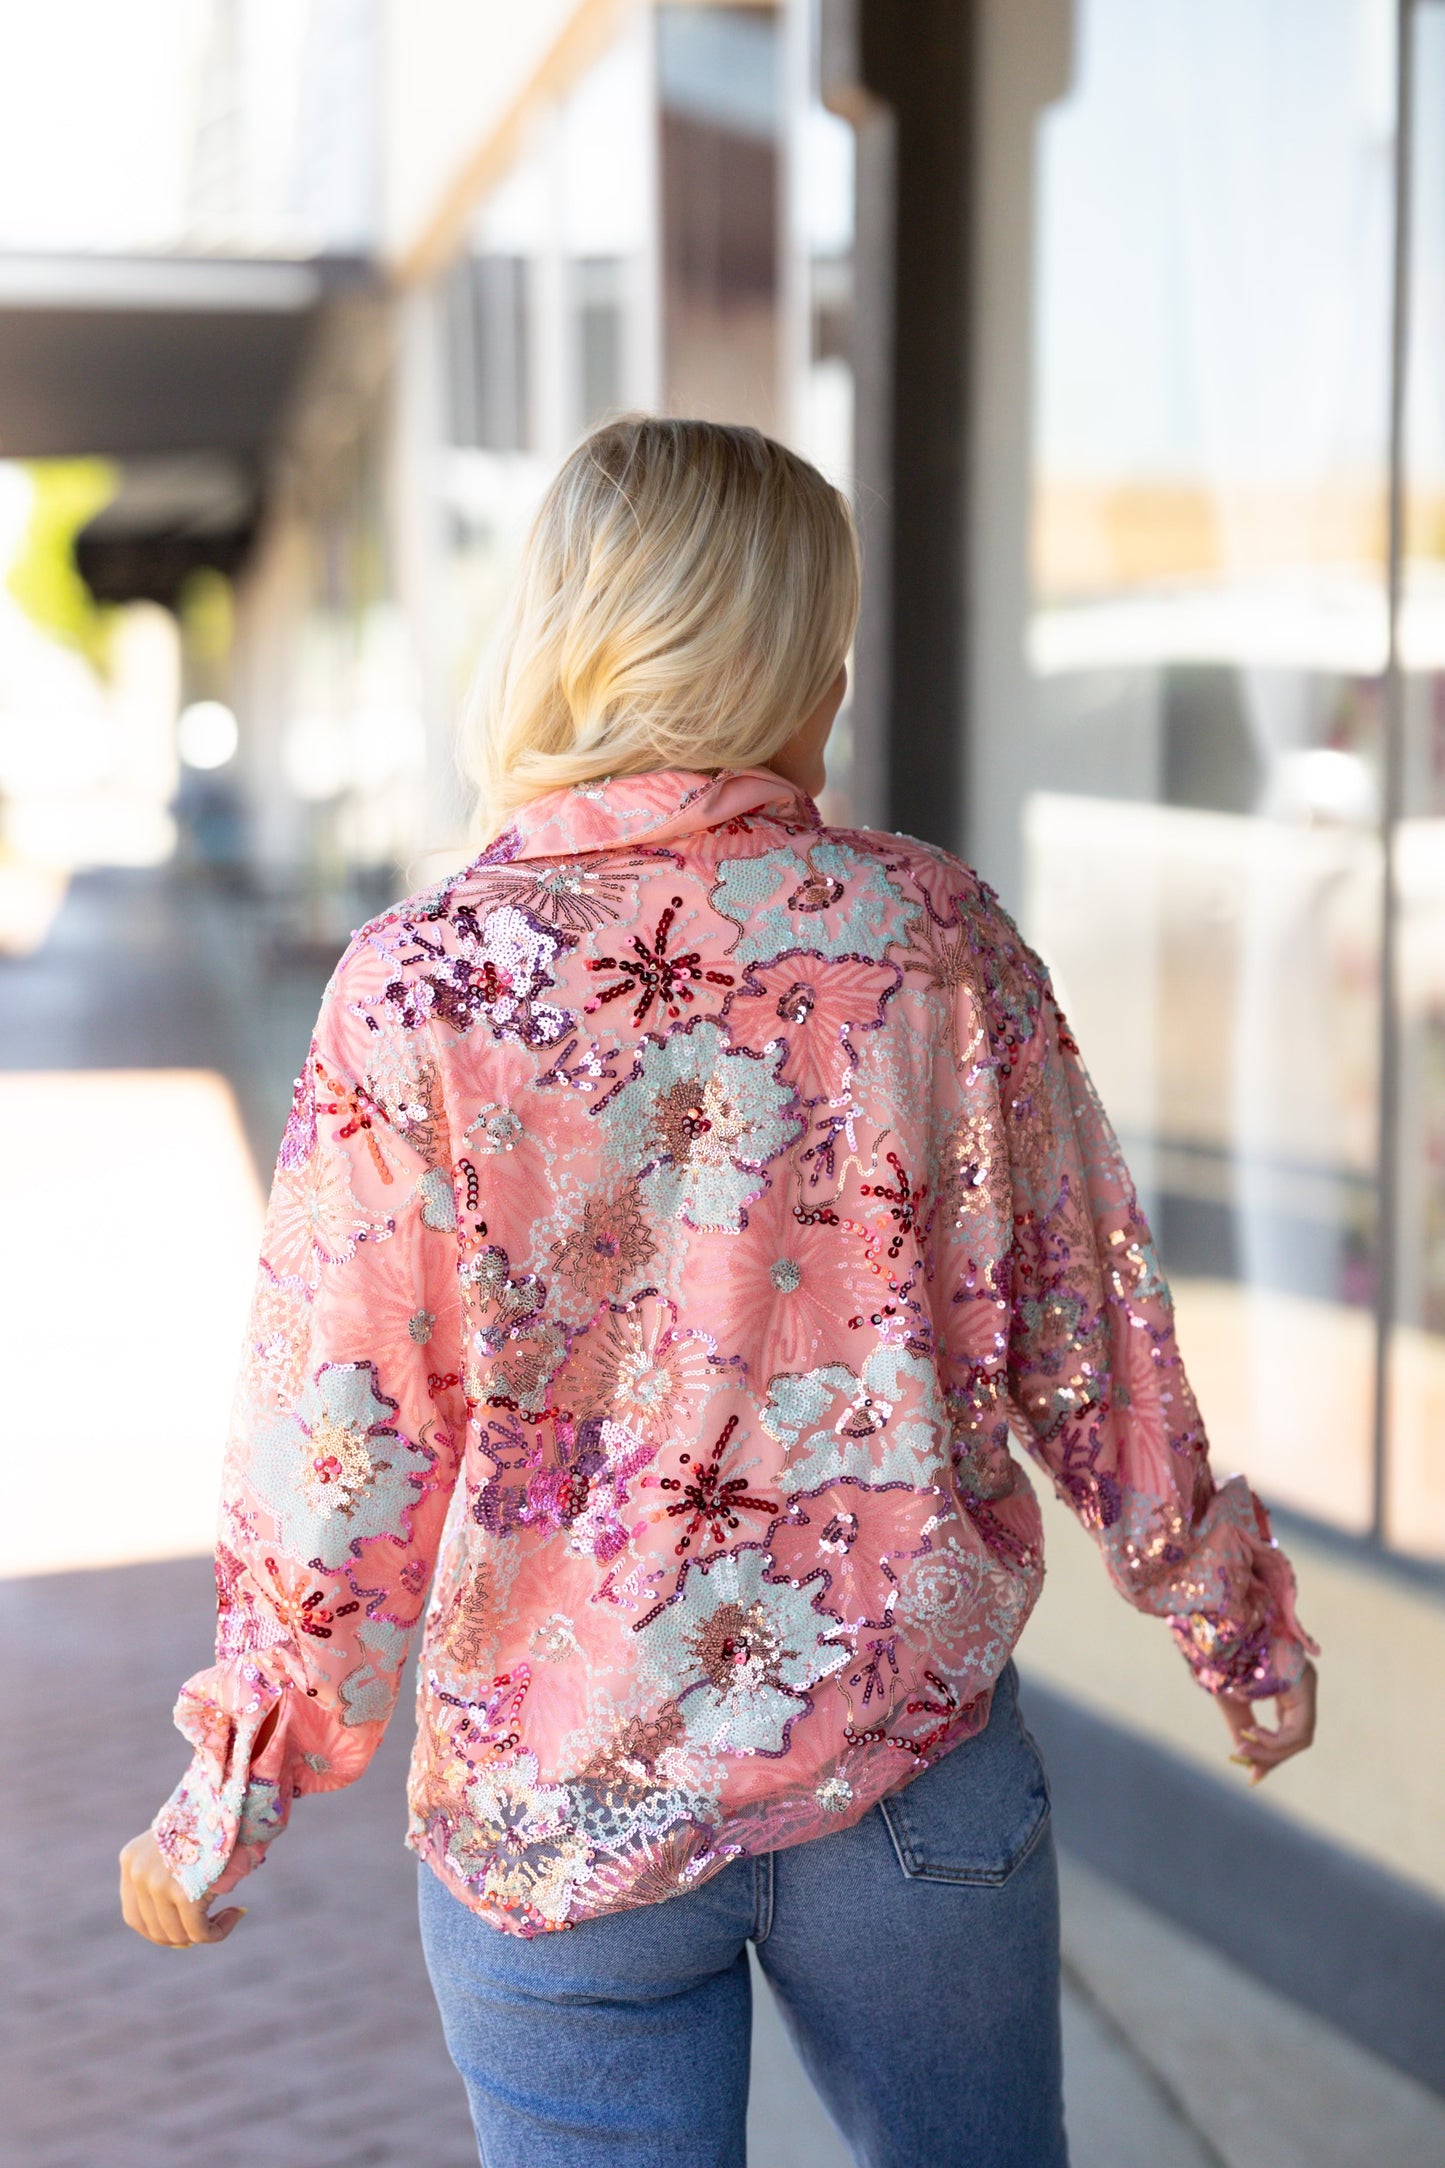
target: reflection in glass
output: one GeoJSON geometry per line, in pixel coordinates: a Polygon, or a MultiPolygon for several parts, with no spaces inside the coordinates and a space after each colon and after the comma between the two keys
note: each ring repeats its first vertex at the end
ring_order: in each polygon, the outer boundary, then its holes
{"type": "Polygon", "coordinates": [[[985,757],[1012,797],[1020,856],[991,852],[1060,991],[1136,1170],[1177,1294],[1182,1342],[1223,1467],[1241,1465],[1271,1497],[1361,1531],[1371,1516],[1381,855],[1376,822],[1384,657],[1392,23],[1390,0],[1321,0],[1304,39],[1289,0],[1239,10],[1159,8],[1152,0],[1078,0],[1070,88],[1040,119],[1035,230],[1031,563],[1025,712],[982,716],[985,757]]]}
{"type": "Polygon", "coordinates": [[[455,446],[507,452],[525,449],[528,439],[528,360],[527,261],[521,256],[490,252],[464,256],[452,267],[444,288],[449,440],[455,446]]]}
{"type": "Polygon", "coordinates": [[[782,344],[779,308],[779,150],[784,114],[782,41],[776,16],[755,7],[665,5],[657,13],[661,162],[659,197],[664,294],[664,399],[670,411],[753,424],[773,434],[780,433],[782,344]]]}
{"type": "MultiPolygon", "coordinates": [[[[784,61],[787,93],[785,226],[788,242],[782,279],[788,406],[787,438],[851,498],[853,491],[854,376],[853,357],[855,185],[856,134],[852,125],[821,103],[821,0],[796,0],[786,14],[784,61]]],[[[860,818],[854,787],[852,682],[827,746],[827,785],[821,801],[825,819],[846,825],[860,818]]]]}
{"type": "Polygon", "coordinates": [[[1400,1096],[1396,1159],[1396,1306],[1388,1375],[1385,1535],[1398,1548],[1445,1559],[1445,274],[1445,9],[1426,5],[1415,10],[1409,350],[1405,434],[1404,560],[1400,646],[1404,673],[1404,806],[1395,849],[1396,969],[1400,1096]]]}
{"type": "Polygon", "coordinates": [[[624,265],[619,258],[602,256],[582,258],[573,265],[579,420],[582,428],[589,428],[623,405],[624,265]]]}

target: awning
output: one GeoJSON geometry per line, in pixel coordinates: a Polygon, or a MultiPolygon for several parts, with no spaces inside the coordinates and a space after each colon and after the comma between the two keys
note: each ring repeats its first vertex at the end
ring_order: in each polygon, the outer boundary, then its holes
{"type": "Polygon", "coordinates": [[[254,534],[265,462],[318,316],[332,295],[372,283],[372,268],[359,259],[255,260],[172,256],[125,257],[0,255],[0,457],[31,459],[104,455],[125,463],[121,492],[80,538],[77,554],[84,575],[102,600],[172,599],[187,574],[202,565],[233,573],[254,534]]]}
{"type": "Polygon", "coordinates": [[[369,267],[351,258],[293,262],[198,258],[0,255],[0,457],[24,458],[224,451],[255,456],[263,450],[292,379],[315,315],[330,292],[370,280],[369,267]]]}

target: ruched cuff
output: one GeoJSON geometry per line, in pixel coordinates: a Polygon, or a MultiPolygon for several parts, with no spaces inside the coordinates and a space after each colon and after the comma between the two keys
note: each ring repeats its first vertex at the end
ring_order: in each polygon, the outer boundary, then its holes
{"type": "Polygon", "coordinates": [[[1196,1529],[1189,1560],[1170,1590],[1171,1597],[1186,1594],[1187,1601],[1169,1612],[1170,1627],[1199,1684],[1213,1695],[1265,1700],[1297,1684],[1307,1658],[1319,1654],[1317,1645],[1301,1626],[1296,1615],[1296,1586],[1292,1567],[1273,1539],[1266,1510],[1238,1475],[1215,1490],[1196,1529]]]}
{"type": "Polygon", "coordinates": [[[194,1901],[228,1890],[261,1861],[270,1842],[288,1820],[293,1786],[287,1779],[289,1715],[293,1689],[262,1657],[244,1656],[198,1674],[184,1686],[175,1709],[176,1724],[195,1749],[187,1771],[152,1823],[153,1834],[174,1878],[194,1901]],[[274,1731],[259,1756],[253,1753],[255,1740],[269,1713],[281,1705],[274,1731]]]}
{"type": "Polygon", "coordinates": [[[353,1781],[367,1766],[384,1729],[384,1720],[348,1724],[292,1673],[285,1647],[276,1646],[230,1659],[194,1676],[183,1688],[175,1709],[176,1724],[195,1750],[188,1770],[151,1825],[172,1874],[193,1900],[225,1893],[262,1862],[273,1839],[286,1826],[295,1796],[338,1789],[353,1781]],[[255,1740],[273,1707],[279,1710],[275,1727],[258,1755],[255,1740]]]}

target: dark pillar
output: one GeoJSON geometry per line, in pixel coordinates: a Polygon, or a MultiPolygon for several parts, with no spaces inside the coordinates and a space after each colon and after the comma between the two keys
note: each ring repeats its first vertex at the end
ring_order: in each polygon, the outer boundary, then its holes
{"type": "Polygon", "coordinates": [[[856,473],[865,558],[865,604],[855,653],[855,789],[860,817],[957,849],[963,840],[965,783],[966,535],[971,273],[972,71],[976,6],[968,0],[824,0],[822,73],[824,101],[854,122],[859,137],[855,269],[856,473]]]}

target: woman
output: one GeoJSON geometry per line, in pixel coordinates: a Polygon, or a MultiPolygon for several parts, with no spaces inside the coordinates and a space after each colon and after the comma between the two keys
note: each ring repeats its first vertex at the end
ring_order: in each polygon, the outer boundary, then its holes
{"type": "Polygon", "coordinates": [[[171,1947],[226,1938],[240,1914],[207,1907],[262,1859],[298,1795],[351,1782],[373,1753],[425,1607],[408,1841],[420,1857],[422,1935],[446,2030],[490,2168],[742,2162],[753,1938],[809,2068],[859,2160],[876,2168],[1048,2168],[1063,2161],[1056,1884],[1043,1770],[1019,1715],[1011,1653],[1041,1586],[1041,1522],[1011,1432],[1090,1529],[1123,1596],[1167,1621],[1255,1779],[1310,1742],[1314,1685],[1288,1567],[1242,1479],[1215,1486],[1145,1222],[1044,973],[984,884],[954,857],[901,836],[825,828],[814,805],[858,606],[858,547],[845,501],[799,457],[749,430],[641,417],[600,429],[563,466],[528,542],[480,736],[478,776],[491,841],[466,872],[364,927],[334,973],[280,1152],[226,1477],[217,1664],[183,1689],[177,1718],[196,1756],[155,1825],[122,1854],[125,1918],[171,1947]],[[1256,1728],[1250,1703],[1273,1697],[1279,1728],[1256,1728]]]}

